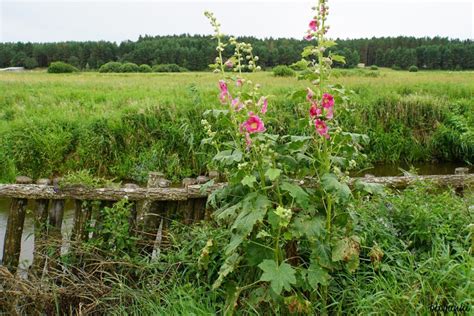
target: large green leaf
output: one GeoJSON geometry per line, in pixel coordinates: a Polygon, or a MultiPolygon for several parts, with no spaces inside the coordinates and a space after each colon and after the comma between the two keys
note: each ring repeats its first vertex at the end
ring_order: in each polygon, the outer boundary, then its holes
{"type": "Polygon", "coordinates": [[[291,289],[291,285],[296,283],[295,271],[288,263],[283,263],[279,265],[273,260],[265,260],[259,264],[259,268],[263,270],[263,273],[260,279],[262,281],[270,282],[271,287],[275,293],[279,295],[282,291],[284,289],[288,291],[291,289]]]}
{"type": "Polygon", "coordinates": [[[247,186],[251,188],[253,188],[255,182],[257,181],[255,176],[251,175],[248,175],[244,177],[241,182],[243,184],[241,185],[247,186]]]}
{"type": "Polygon", "coordinates": [[[304,189],[297,185],[288,182],[284,182],[281,186],[281,190],[288,192],[291,197],[295,200],[297,204],[304,208],[307,208],[309,204],[309,196],[307,192],[304,189]]]}
{"type": "Polygon", "coordinates": [[[307,215],[299,215],[291,222],[290,230],[294,237],[300,238],[304,236],[308,238],[313,240],[317,239],[321,237],[324,231],[324,220],[320,217],[311,217],[307,215]]]}
{"type": "Polygon", "coordinates": [[[324,285],[322,286],[328,285],[328,281],[330,277],[327,271],[324,269],[318,264],[313,262],[309,267],[307,271],[307,279],[309,283],[313,289],[317,290],[319,284],[324,285]]]}
{"type": "Polygon", "coordinates": [[[341,201],[347,201],[350,197],[352,194],[350,189],[346,183],[341,183],[335,175],[331,173],[327,173],[322,176],[321,181],[322,187],[328,192],[332,194],[341,201]]]}
{"type": "Polygon", "coordinates": [[[226,258],[225,262],[224,263],[221,267],[219,271],[219,276],[217,280],[214,283],[212,287],[215,289],[219,287],[222,283],[227,275],[234,271],[234,270],[237,266],[241,258],[237,253],[234,253],[234,254],[226,258]]]}
{"type": "Polygon", "coordinates": [[[213,159],[224,164],[225,165],[230,165],[234,163],[235,162],[240,162],[242,159],[242,152],[238,150],[225,150],[216,154],[213,159]]]}
{"type": "Polygon", "coordinates": [[[276,168],[270,168],[265,172],[265,176],[271,181],[273,181],[279,177],[281,173],[281,170],[276,168]]]}

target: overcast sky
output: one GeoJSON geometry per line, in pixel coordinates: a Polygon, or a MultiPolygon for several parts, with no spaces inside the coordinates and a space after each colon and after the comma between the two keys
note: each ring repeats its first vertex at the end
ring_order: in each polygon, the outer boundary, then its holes
{"type": "MultiPolygon", "coordinates": [[[[159,35],[166,35],[187,33],[194,34],[210,34],[212,30],[203,14],[204,9],[213,11],[221,22],[223,31],[227,34],[240,35],[251,35],[259,37],[285,37],[302,38],[311,15],[310,7],[317,1],[295,0],[270,0],[250,1],[246,0],[192,1],[159,1],[118,1],[104,0],[100,1],[82,0],[43,1],[35,0],[0,0],[0,42],[25,41],[42,42],[76,40],[107,40],[111,41],[136,40],[140,34],[159,35]]],[[[351,38],[408,35],[419,37],[426,36],[440,36],[453,38],[474,39],[474,0],[440,0],[436,1],[414,0],[330,0],[330,37],[351,38]]]]}

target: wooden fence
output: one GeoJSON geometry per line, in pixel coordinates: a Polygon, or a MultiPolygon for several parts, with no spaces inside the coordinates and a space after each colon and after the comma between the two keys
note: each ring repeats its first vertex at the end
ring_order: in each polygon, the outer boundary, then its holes
{"type": "MultiPolygon", "coordinates": [[[[73,200],[75,207],[71,237],[71,242],[81,242],[98,236],[102,221],[100,209],[110,207],[119,200],[128,199],[132,204],[132,211],[129,220],[130,234],[137,235],[143,240],[148,241],[148,245],[144,249],[145,253],[151,254],[156,246],[155,242],[161,233],[160,229],[171,218],[188,224],[208,218],[210,213],[206,206],[207,197],[210,192],[227,184],[217,182],[212,185],[202,186],[209,180],[218,178],[218,173],[210,173],[209,177],[201,176],[194,179],[188,178],[184,179],[181,187],[170,187],[170,183],[161,173],[151,173],[147,187],[143,188],[133,184],[126,184],[120,188],[88,188],[80,185],[68,186],[61,186],[58,179],[51,181],[47,179],[39,179],[34,185],[29,177],[18,177],[15,184],[0,184],[0,197],[11,198],[11,202],[5,235],[2,265],[6,266],[14,274],[18,269],[23,228],[29,199],[34,201],[35,243],[32,266],[42,271],[45,267],[43,245],[54,245],[55,251],[48,250],[48,256],[59,256],[63,237],[61,233],[66,200],[73,200]],[[83,203],[88,201],[98,201],[99,209],[93,218],[92,203],[83,203]],[[95,230],[92,235],[86,228],[91,219],[95,220],[95,230]],[[137,229],[139,221],[142,229],[137,229]]],[[[363,177],[364,182],[377,183],[396,188],[404,187],[415,181],[432,181],[442,186],[450,185],[461,191],[464,187],[474,184],[474,174],[468,174],[467,168],[458,168],[454,175],[387,177],[363,177]]],[[[318,184],[311,179],[297,181],[301,186],[314,186],[318,184]]],[[[350,178],[350,185],[362,178],[350,178]]]]}

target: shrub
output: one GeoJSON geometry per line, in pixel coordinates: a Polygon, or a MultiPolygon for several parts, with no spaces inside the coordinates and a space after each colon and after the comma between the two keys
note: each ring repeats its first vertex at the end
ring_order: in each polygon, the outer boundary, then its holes
{"type": "Polygon", "coordinates": [[[121,72],[121,68],[122,64],[119,62],[108,62],[100,67],[99,70],[100,73],[116,73],[121,72]]]}
{"type": "Polygon", "coordinates": [[[187,69],[176,64],[158,64],[153,66],[153,72],[184,72],[188,71],[187,69]]]}
{"type": "Polygon", "coordinates": [[[370,70],[374,70],[374,71],[379,69],[377,65],[371,65],[370,68],[370,70]]]}
{"type": "Polygon", "coordinates": [[[57,61],[59,62],[52,62],[48,68],[48,73],[69,73],[78,72],[79,70],[75,67],[69,64],[63,62],[57,61]]]}
{"type": "Polygon", "coordinates": [[[418,72],[418,67],[413,65],[409,67],[409,72],[418,72]]]}
{"type": "Polygon", "coordinates": [[[139,66],[139,72],[144,73],[148,73],[152,72],[152,68],[148,65],[147,64],[143,64],[139,66]]]}
{"type": "Polygon", "coordinates": [[[123,63],[120,68],[120,72],[124,73],[128,73],[139,72],[139,66],[137,64],[133,63],[123,63]]]}
{"type": "Polygon", "coordinates": [[[392,67],[392,69],[397,71],[401,70],[401,67],[397,65],[392,65],[391,69],[392,67]]]}
{"type": "Polygon", "coordinates": [[[273,68],[273,74],[274,76],[285,77],[290,77],[295,76],[295,71],[289,67],[285,65],[281,65],[273,68]]]}

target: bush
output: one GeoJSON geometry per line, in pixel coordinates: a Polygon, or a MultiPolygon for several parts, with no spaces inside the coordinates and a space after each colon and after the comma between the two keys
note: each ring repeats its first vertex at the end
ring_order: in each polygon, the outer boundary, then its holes
{"type": "Polygon", "coordinates": [[[100,67],[99,70],[100,73],[116,73],[121,72],[121,68],[122,64],[119,62],[108,62],[100,67]]]}
{"type": "Polygon", "coordinates": [[[62,62],[58,61],[60,62],[52,62],[48,68],[48,73],[69,73],[78,72],[79,70],[75,67],[69,64],[62,62]]]}
{"type": "Polygon", "coordinates": [[[379,69],[377,65],[371,65],[370,68],[370,70],[374,70],[374,71],[379,69]]]}
{"type": "Polygon", "coordinates": [[[285,65],[281,65],[273,68],[273,74],[274,76],[285,77],[290,77],[295,76],[295,71],[289,67],[285,65]]]}
{"type": "Polygon", "coordinates": [[[148,65],[147,64],[143,64],[139,66],[139,72],[144,73],[148,73],[152,72],[152,68],[148,65]]]}
{"type": "Polygon", "coordinates": [[[409,67],[409,72],[418,72],[418,67],[413,65],[409,67]]]}
{"type": "Polygon", "coordinates": [[[153,66],[153,72],[184,72],[188,71],[187,69],[176,64],[159,64],[153,66]]]}
{"type": "Polygon", "coordinates": [[[392,67],[392,69],[397,71],[401,70],[401,67],[397,65],[392,65],[391,69],[392,67]]]}
{"type": "Polygon", "coordinates": [[[128,73],[139,72],[139,66],[137,64],[133,63],[123,63],[120,68],[120,72],[124,73],[128,73]]]}

